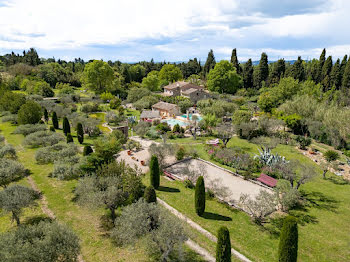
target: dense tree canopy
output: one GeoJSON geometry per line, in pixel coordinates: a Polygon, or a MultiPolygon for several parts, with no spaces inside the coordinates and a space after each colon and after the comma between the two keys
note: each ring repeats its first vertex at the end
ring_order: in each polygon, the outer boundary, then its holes
{"type": "Polygon", "coordinates": [[[39,122],[42,116],[42,110],[41,106],[37,103],[33,101],[29,101],[22,105],[19,111],[18,112],[18,123],[21,124],[35,124],[39,122]]]}
{"type": "Polygon", "coordinates": [[[90,89],[96,92],[97,93],[101,93],[107,89],[111,86],[114,78],[114,73],[112,67],[105,62],[100,60],[95,60],[90,63],[86,65],[83,74],[82,80],[85,85],[90,89]]]}
{"type": "Polygon", "coordinates": [[[161,80],[165,80],[171,83],[174,82],[175,82],[183,78],[183,76],[181,70],[176,66],[172,64],[167,64],[163,66],[159,73],[159,77],[161,80]]]}

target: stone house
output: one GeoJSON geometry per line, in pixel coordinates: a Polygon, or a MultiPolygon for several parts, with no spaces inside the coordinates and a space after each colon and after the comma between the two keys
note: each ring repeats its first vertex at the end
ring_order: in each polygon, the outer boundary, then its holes
{"type": "Polygon", "coordinates": [[[163,117],[174,117],[178,115],[179,115],[180,111],[178,106],[174,104],[163,102],[162,101],[153,105],[152,108],[153,111],[159,111],[160,116],[163,117]]]}

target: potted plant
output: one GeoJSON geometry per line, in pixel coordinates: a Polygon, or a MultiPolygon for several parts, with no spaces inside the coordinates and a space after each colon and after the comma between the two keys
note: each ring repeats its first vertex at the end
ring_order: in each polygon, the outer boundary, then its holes
{"type": "Polygon", "coordinates": [[[142,166],[145,166],[145,162],[146,161],[142,160],[140,161],[142,166]]]}
{"type": "Polygon", "coordinates": [[[132,151],[130,150],[128,150],[127,153],[129,156],[131,155],[132,151]]]}

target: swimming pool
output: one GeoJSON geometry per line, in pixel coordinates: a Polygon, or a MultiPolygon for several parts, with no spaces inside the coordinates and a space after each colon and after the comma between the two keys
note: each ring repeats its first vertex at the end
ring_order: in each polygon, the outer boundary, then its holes
{"type": "MultiPolygon", "coordinates": [[[[202,119],[202,117],[198,115],[194,115],[197,116],[197,121],[201,121],[202,119]]],[[[184,115],[181,115],[181,117],[187,119],[187,115],[186,114],[182,114],[184,115]]],[[[189,119],[192,120],[192,114],[189,114],[189,119]]]]}
{"type": "Polygon", "coordinates": [[[177,124],[178,124],[182,127],[188,126],[190,124],[183,121],[176,119],[164,119],[166,120],[162,120],[161,122],[165,122],[170,126],[172,127],[176,125],[177,124]]]}

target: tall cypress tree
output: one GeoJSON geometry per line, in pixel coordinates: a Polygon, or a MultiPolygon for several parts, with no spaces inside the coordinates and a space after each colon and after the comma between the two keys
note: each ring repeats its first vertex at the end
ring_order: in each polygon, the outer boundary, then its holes
{"type": "Polygon", "coordinates": [[[252,65],[252,61],[253,60],[249,59],[248,60],[244,65],[243,76],[244,88],[252,88],[253,86],[253,72],[254,70],[252,65]]]}
{"type": "Polygon", "coordinates": [[[81,145],[83,143],[84,139],[84,134],[83,127],[81,123],[78,123],[77,126],[77,135],[78,141],[81,145]]]}
{"type": "Polygon", "coordinates": [[[58,118],[56,112],[53,112],[52,115],[52,122],[53,126],[55,129],[59,129],[59,125],[58,118]]]}
{"type": "Polygon", "coordinates": [[[305,80],[305,72],[304,68],[303,61],[299,55],[297,62],[296,60],[292,66],[291,71],[290,73],[293,78],[297,80],[301,81],[305,80]]]}
{"type": "Polygon", "coordinates": [[[195,207],[196,213],[200,216],[202,216],[204,214],[205,208],[205,200],[206,202],[205,193],[205,187],[204,180],[203,176],[199,176],[201,177],[198,177],[195,188],[195,207]]]}
{"type": "Polygon", "coordinates": [[[341,63],[340,68],[341,76],[343,76],[345,69],[348,59],[348,57],[349,56],[345,55],[344,56],[341,63]]]}
{"type": "Polygon", "coordinates": [[[329,76],[331,72],[333,64],[332,60],[332,56],[328,56],[328,57],[323,65],[322,72],[322,78],[324,78],[328,75],[329,76]]]}
{"type": "Polygon", "coordinates": [[[203,69],[204,71],[204,75],[207,75],[211,69],[213,69],[215,67],[216,63],[214,55],[213,50],[211,49],[208,54],[208,56],[205,64],[203,69]]]}
{"type": "Polygon", "coordinates": [[[239,74],[241,74],[241,68],[239,63],[238,60],[236,48],[235,47],[232,51],[231,60],[232,65],[236,68],[236,72],[239,74]]]}
{"type": "Polygon", "coordinates": [[[93,149],[90,147],[92,146],[86,145],[85,144],[83,152],[83,156],[87,156],[91,154],[92,152],[93,154],[93,149]]]}
{"type": "Polygon", "coordinates": [[[281,232],[279,246],[279,262],[296,262],[297,260],[298,246],[298,228],[297,223],[295,218],[291,216],[287,216],[284,220],[281,232]]]}
{"type": "Polygon", "coordinates": [[[231,249],[230,234],[228,229],[226,229],[228,228],[223,226],[219,228],[218,233],[218,237],[216,251],[216,262],[231,262],[231,249]]]}
{"type": "Polygon", "coordinates": [[[342,87],[345,88],[350,88],[350,60],[348,60],[348,61],[345,68],[342,80],[342,87]]]}
{"type": "Polygon", "coordinates": [[[160,184],[160,170],[157,156],[153,155],[152,156],[150,162],[150,184],[156,189],[158,189],[160,184]]]}
{"type": "Polygon", "coordinates": [[[49,118],[48,112],[46,108],[44,108],[44,116],[45,122],[48,122],[49,118]]]}
{"type": "Polygon", "coordinates": [[[339,89],[341,85],[342,75],[341,76],[340,63],[340,59],[337,59],[337,60],[333,67],[330,75],[331,77],[331,85],[336,87],[336,89],[339,89]]]}
{"type": "Polygon", "coordinates": [[[152,187],[154,186],[150,186],[146,188],[144,194],[145,201],[148,203],[156,203],[157,201],[156,193],[154,188],[152,187]]]}
{"type": "Polygon", "coordinates": [[[63,131],[66,136],[67,136],[68,133],[72,133],[70,131],[70,125],[69,121],[67,117],[64,117],[63,122],[63,131]]]}
{"type": "Polygon", "coordinates": [[[268,61],[268,57],[266,53],[264,51],[261,55],[261,59],[260,60],[258,69],[259,71],[259,87],[261,87],[261,82],[264,81],[266,82],[268,78],[269,74],[268,61]]]}
{"type": "Polygon", "coordinates": [[[322,52],[319,59],[318,77],[318,82],[321,82],[322,80],[322,72],[323,66],[325,62],[326,56],[326,50],[325,47],[322,51],[322,52]]]}

